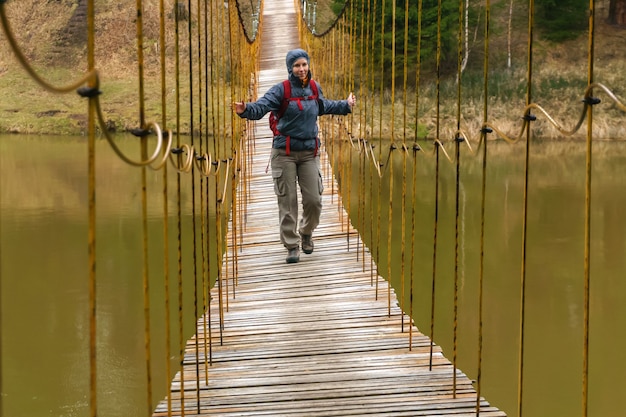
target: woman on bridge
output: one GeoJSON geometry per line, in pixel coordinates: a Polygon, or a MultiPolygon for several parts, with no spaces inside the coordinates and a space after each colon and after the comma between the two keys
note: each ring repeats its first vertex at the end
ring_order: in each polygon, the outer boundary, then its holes
{"type": "Polygon", "coordinates": [[[351,92],[346,100],[331,100],[324,98],[321,88],[311,77],[309,66],[310,60],[308,53],[300,48],[288,52],[286,58],[288,79],[271,87],[266,94],[255,102],[234,102],[234,109],[240,117],[258,121],[269,112],[273,113],[269,120],[274,134],[271,156],[271,165],[275,191],[278,200],[279,214],[280,240],[288,251],[286,263],[295,263],[299,261],[299,246],[306,255],[314,251],[312,236],[314,229],[318,226],[321,214],[323,185],[318,151],[320,144],[318,133],[317,117],[326,114],[346,115],[351,112],[356,100],[351,92]],[[298,227],[298,201],[296,180],[301,188],[303,213],[298,227]]]}

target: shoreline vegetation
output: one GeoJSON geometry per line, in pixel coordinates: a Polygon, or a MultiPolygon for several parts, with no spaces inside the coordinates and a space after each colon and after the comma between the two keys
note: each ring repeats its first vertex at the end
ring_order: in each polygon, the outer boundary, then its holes
{"type": "MultiPolygon", "coordinates": [[[[584,34],[575,39],[556,44],[538,40],[534,45],[532,100],[550,115],[534,112],[538,119],[531,125],[533,136],[543,139],[584,140],[587,134],[586,120],[574,135],[565,137],[551,124],[550,119],[568,131],[581,119],[583,107],[582,100],[588,81],[588,36],[584,34]]],[[[19,64],[2,33],[0,37],[0,89],[5,97],[0,102],[0,134],[59,135],[81,136],[86,134],[88,101],[75,93],[60,95],[47,92],[34,81],[19,64]]],[[[487,121],[509,136],[519,135],[527,99],[527,48],[524,29],[520,29],[514,42],[514,65],[501,71],[495,62],[486,82],[477,51],[483,46],[474,44],[474,66],[468,66],[461,76],[461,128],[471,136],[479,136],[487,108],[487,121]],[[485,101],[485,84],[489,95],[485,101]]],[[[5,8],[16,37],[34,68],[53,84],[65,85],[82,76],[86,67],[84,46],[62,45],[56,37],[67,24],[76,1],[62,0],[38,6],[35,0],[8,1],[5,8]]],[[[129,39],[134,39],[133,7],[119,5],[97,14],[99,24],[108,28],[106,40],[98,42],[96,64],[100,75],[102,108],[109,132],[124,133],[139,127],[138,75],[132,47],[128,46],[129,39]]],[[[396,92],[394,136],[409,141],[433,139],[438,130],[440,138],[454,138],[457,124],[458,90],[454,75],[441,78],[437,92],[434,80],[423,78],[417,96],[413,84],[408,83],[406,103],[402,102],[402,91],[396,92]],[[403,122],[405,107],[407,115],[405,128],[403,122]]],[[[144,96],[146,120],[163,124],[161,97],[165,94],[166,110],[165,126],[175,130],[177,117],[182,122],[178,129],[180,134],[189,135],[191,112],[196,117],[204,108],[189,109],[189,83],[180,83],[179,104],[176,109],[175,75],[171,63],[166,70],[166,86],[162,88],[156,41],[147,51],[144,96]]],[[[626,43],[626,30],[599,21],[595,38],[593,81],[604,85],[621,100],[626,91],[626,49],[620,47],[626,43]]],[[[597,88],[593,94],[602,100],[593,111],[593,136],[599,140],[626,140],[626,113],[604,92],[597,88]]],[[[386,89],[381,100],[378,95],[369,95],[358,87],[359,80],[355,80],[360,107],[367,105],[377,110],[368,129],[373,137],[387,137],[392,134],[378,119],[389,120],[391,113],[390,91],[386,89]]],[[[230,135],[230,113],[224,111],[208,126],[194,125],[194,130],[213,136],[230,135]]],[[[152,26],[143,29],[149,36],[159,30],[157,6],[149,6],[144,13],[152,26]]],[[[229,108],[230,98],[216,93],[213,103],[203,103],[207,107],[229,108]]],[[[222,69],[222,80],[227,79],[227,69],[222,69]]],[[[503,46],[493,39],[494,49],[503,46]]],[[[188,74],[181,74],[182,79],[188,81],[188,74]]],[[[189,68],[186,62],[180,68],[189,68]]]]}

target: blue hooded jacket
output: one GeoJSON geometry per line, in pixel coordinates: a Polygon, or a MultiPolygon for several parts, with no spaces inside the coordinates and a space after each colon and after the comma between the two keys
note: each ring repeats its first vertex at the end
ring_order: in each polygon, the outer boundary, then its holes
{"type": "MultiPolygon", "coordinates": [[[[346,100],[331,100],[324,98],[321,86],[316,82],[318,89],[318,101],[304,99],[299,101],[302,106],[302,111],[298,106],[298,101],[290,100],[288,106],[278,123],[277,127],[281,134],[273,138],[273,148],[286,149],[286,136],[290,137],[290,148],[295,151],[304,150],[315,150],[318,146],[318,134],[317,117],[326,114],[346,115],[352,111],[346,100]]],[[[284,95],[284,88],[282,82],[273,86],[260,98],[256,102],[246,103],[246,109],[238,116],[252,120],[258,120],[264,117],[270,111],[279,111],[284,95]]],[[[291,85],[291,97],[309,97],[313,95],[309,82],[303,83],[292,71],[293,63],[300,58],[306,58],[310,62],[308,53],[301,49],[295,49],[288,52],[286,58],[286,64],[291,85]]],[[[310,70],[307,79],[312,79],[310,70]]]]}

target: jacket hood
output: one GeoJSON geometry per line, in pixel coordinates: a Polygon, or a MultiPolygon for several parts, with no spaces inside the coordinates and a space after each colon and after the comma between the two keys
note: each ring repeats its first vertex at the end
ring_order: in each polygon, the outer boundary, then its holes
{"type": "MultiPolygon", "coordinates": [[[[293,65],[295,61],[301,58],[306,58],[308,64],[310,65],[310,59],[308,54],[305,50],[301,49],[295,49],[289,51],[286,56],[286,64],[289,76],[292,77],[292,71],[293,65]]],[[[309,79],[310,77],[310,70],[309,72],[309,79]]]]}

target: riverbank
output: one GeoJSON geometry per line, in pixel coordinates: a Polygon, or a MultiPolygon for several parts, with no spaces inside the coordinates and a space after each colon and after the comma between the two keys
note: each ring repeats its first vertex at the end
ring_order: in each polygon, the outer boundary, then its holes
{"type": "MultiPolygon", "coordinates": [[[[15,68],[0,75],[0,89],[8,99],[0,101],[0,133],[48,135],[87,135],[87,100],[74,93],[59,95],[48,92],[40,87],[21,69],[15,68]]],[[[555,77],[539,72],[534,78],[541,80],[536,90],[537,104],[548,113],[549,117],[536,109],[532,110],[538,120],[533,124],[534,134],[545,139],[565,138],[553,124],[557,124],[570,131],[582,116],[584,107],[581,101],[586,85],[584,76],[559,76],[555,77]]],[[[139,100],[137,96],[137,81],[129,77],[104,79],[101,100],[107,129],[113,133],[123,133],[139,127],[139,100]]],[[[434,138],[439,111],[440,138],[453,137],[456,124],[456,88],[453,82],[443,82],[439,101],[422,93],[419,100],[419,139],[434,138]]],[[[515,87],[498,81],[489,84],[496,91],[488,103],[488,122],[510,135],[518,134],[526,98],[514,92],[515,87]]],[[[603,102],[594,109],[594,136],[604,139],[626,139],[625,114],[610,97],[598,88],[597,95],[603,102]]],[[[462,102],[462,128],[470,135],[478,135],[483,119],[484,103],[479,90],[462,102]]],[[[179,128],[180,134],[189,134],[190,109],[188,103],[188,93],[182,92],[183,102],[177,106],[174,91],[169,88],[166,93],[167,116],[166,125],[174,128],[177,114],[183,122],[179,128]]],[[[155,77],[145,79],[146,93],[146,120],[162,124],[160,80],[155,77]]],[[[387,137],[390,133],[387,122],[379,129],[378,114],[383,114],[384,120],[390,120],[391,104],[383,103],[382,113],[375,111],[373,137],[387,137]]],[[[61,85],[67,84],[80,76],[80,73],[62,70],[48,72],[50,81],[61,85]]],[[[606,85],[609,89],[626,84],[619,77],[626,77],[622,71],[616,68],[607,67],[602,70],[613,79],[606,85]]],[[[395,137],[401,138],[404,133],[402,119],[404,103],[396,99],[395,137]]],[[[408,115],[406,139],[414,140],[415,115],[408,115]]],[[[584,122],[581,128],[568,139],[585,139],[586,127],[584,122]]],[[[405,105],[408,112],[414,112],[415,104],[414,98],[405,105]]],[[[373,97],[368,105],[379,109],[380,101],[373,97]]],[[[228,132],[229,118],[225,116],[222,127],[228,132]]],[[[414,91],[406,96],[415,97],[414,91]]],[[[359,103],[365,105],[365,97],[359,103]]]]}
{"type": "MultiPolygon", "coordinates": [[[[444,140],[455,138],[458,124],[469,135],[478,136],[484,120],[509,136],[517,136],[521,128],[529,90],[527,52],[518,32],[512,66],[503,70],[503,40],[493,36],[494,55],[490,62],[486,94],[484,76],[480,66],[480,45],[475,45],[471,56],[475,65],[463,73],[461,97],[453,76],[441,79],[437,92],[434,80],[421,80],[419,95],[410,87],[416,83],[409,79],[406,96],[399,90],[395,95],[393,132],[391,132],[391,92],[385,91],[381,102],[378,94],[369,96],[357,87],[356,93],[360,98],[356,112],[368,110],[367,129],[373,138],[394,136],[401,139],[414,140],[416,130],[419,139],[439,137],[444,140]]],[[[177,94],[173,65],[169,61],[166,71],[166,85],[162,87],[157,44],[152,45],[145,50],[144,96],[139,98],[139,79],[132,49],[127,46],[133,37],[133,25],[121,18],[134,10],[130,5],[117,11],[106,9],[98,14],[99,24],[110,29],[105,40],[98,41],[96,63],[100,78],[101,103],[106,130],[119,133],[138,128],[142,104],[146,121],[153,121],[186,134],[199,126],[199,115],[208,113],[212,125],[203,124],[201,131],[216,135],[229,131],[230,115],[221,112],[215,119],[210,109],[230,108],[230,98],[223,95],[224,83],[219,86],[222,94],[212,94],[216,103],[203,103],[194,97],[194,109],[190,105],[188,62],[180,64],[180,89],[177,94]],[[162,109],[162,95],[165,99],[166,109],[162,109]]],[[[561,130],[571,130],[584,115],[582,101],[589,78],[587,37],[583,35],[577,40],[556,45],[538,41],[533,46],[531,101],[542,108],[531,111],[538,117],[532,126],[534,135],[546,139],[584,139],[587,135],[585,122],[573,135],[563,136],[561,130]]],[[[85,135],[87,128],[87,100],[74,92],[61,95],[49,93],[35,82],[17,62],[4,38],[0,34],[0,89],[5,97],[0,102],[0,133],[71,135],[85,135]]],[[[39,7],[26,1],[23,8],[10,7],[12,25],[24,29],[15,35],[35,68],[52,85],[67,85],[82,77],[87,66],[83,50],[71,45],[60,47],[53,37],[68,22],[58,17],[68,6],[60,2],[39,7]]],[[[619,98],[626,83],[626,50],[614,46],[626,44],[626,31],[599,22],[596,30],[593,81],[604,85],[619,98]]],[[[603,102],[594,108],[594,137],[611,140],[626,138],[624,107],[599,88],[593,92],[603,102]]],[[[147,8],[145,33],[153,38],[158,33],[156,8],[147,8]]],[[[366,135],[364,126],[362,131],[352,128],[361,137],[366,135]]],[[[167,33],[167,43],[171,42],[172,33],[167,33]]],[[[166,48],[171,62],[173,52],[166,48]]],[[[355,84],[368,85],[355,78],[355,84]]]]}

